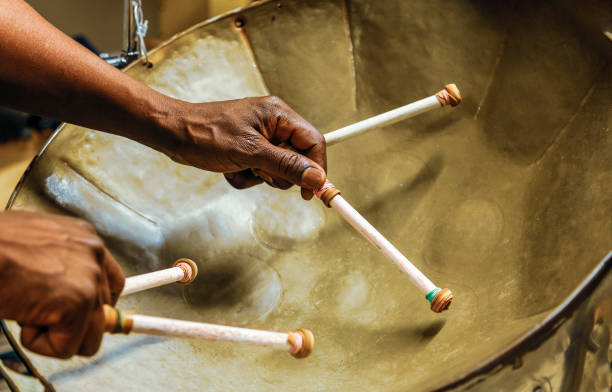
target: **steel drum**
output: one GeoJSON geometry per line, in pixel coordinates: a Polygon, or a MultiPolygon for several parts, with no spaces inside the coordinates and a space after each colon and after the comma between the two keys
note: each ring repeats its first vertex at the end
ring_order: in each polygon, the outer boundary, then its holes
{"type": "Polygon", "coordinates": [[[70,125],[61,128],[31,166],[12,197],[10,208],[78,215],[93,222],[129,276],[165,267],[178,257],[190,257],[198,262],[201,273],[194,285],[166,287],[120,299],[120,307],[147,314],[284,331],[306,326],[315,332],[318,343],[312,356],[302,361],[258,346],[141,336],[106,336],[97,356],[60,361],[31,354],[17,344],[18,325],[5,322],[7,334],[37,382],[11,377],[13,387],[65,390],[191,390],[402,391],[444,389],[547,391],[609,390],[612,316],[612,261],[605,256],[612,248],[612,71],[609,64],[611,43],[602,32],[612,4],[528,1],[507,4],[485,1],[376,1],[283,0],[263,2],[198,25],[171,39],[151,54],[152,69],[135,62],[126,72],[163,93],[193,102],[277,94],[324,132],[435,93],[446,83],[455,82],[461,88],[465,103],[455,109],[434,111],[329,148],[329,174],[344,196],[434,281],[452,289],[456,298],[450,310],[442,315],[431,313],[422,295],[397,268],[319,201],[303,202],[296,190],[283,192],[262,186],[243,191],[233,190],[220,175],[176,164],[161,154],[126,139],[70,125]]]}

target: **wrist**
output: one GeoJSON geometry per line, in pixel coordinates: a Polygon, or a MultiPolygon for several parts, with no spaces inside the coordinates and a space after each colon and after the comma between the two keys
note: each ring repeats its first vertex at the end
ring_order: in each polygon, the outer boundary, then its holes
{"type": "Polygon", "coordinates": [[[150,100],[150,109],[146,115],[150,123],[147,133],[147,140],[141,142],[167,155],[171,158],[176,160],[176,154],[183,142],[183,131],[184,127],[182,123],[184,108],[184,102],[160,94],[150,100]]]}

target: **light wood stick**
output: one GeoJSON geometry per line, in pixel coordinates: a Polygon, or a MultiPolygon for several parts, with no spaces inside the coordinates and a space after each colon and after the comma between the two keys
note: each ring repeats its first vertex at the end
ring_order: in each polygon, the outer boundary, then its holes
{"type": "Polygon", "coordinates": [[[415,266],[394,246],[340,195],[340,191],[330,182],[326,181],[325,185],[314,194],[323,201],[326,206],[334,208],[361,234],[371,243],[396,264],[400,269],[410,277],[413,282],[425,295],[426,299],[430,302],[432,310],[438,313],[448,309],[453,298],[451,291],[448,289],[442,289],[438,287],[429,279],[415,266]]]}
{"type": "Polygon", "coordinates": [[[114,308],[108,305],[104,305],[105,325],[105,332],[129,334],[133,332],[152,335],[165,336],[195,338],[209,340],[223,340],[241,343],[249,343],[286,350],[296,358],[305,358],[311,353],[314,345],[314,335],[308,330],[302,328],[292,332],[284,333],[251,329],[212,324],[133,314],[127,314],[119,309],[114,308]]]}
{"type": "Polygon", "coordinates": [[[434,109],[449,105],[454,106],[458,105],[461,101],[461,96],[459,91],[455,84],[447,84],[444,89],[431,96],[406,105],[350,125],[328,133],[324,135],[328,147],[371,130],[385,126],[407,119],[434,109]]]}
{"type": "Polygon", "coordinates": [[[173,267],[166,269],[126,278],[124,288],[120,296],[125,296],[148,289],[176,282],[183,284],[189,284],[196,278],[198,270],[195,262],[189,259],[183,258],[175,261],[173,267]]]}

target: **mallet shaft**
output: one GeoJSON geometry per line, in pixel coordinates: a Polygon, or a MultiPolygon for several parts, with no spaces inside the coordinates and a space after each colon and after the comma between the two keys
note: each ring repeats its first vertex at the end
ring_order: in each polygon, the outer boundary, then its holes
{"type": "Polygon", "coordinates": [[[124,296],[149,289],[176,282],[184,278],[185,272],[180,267],[173,267],[167,269],[130,277],[126,279],[124,289],[121,295],[124,296]]]}
{"type": "Polygon", "coordinates": [[[425,293],[425,298],[430,302],[432,311],[440,313],[448,308],[453,298],[451,291],[448,289],[442,289],[436,286],[392,244],[340,195],[340,191],[330,182],[327,180],[321,189],[315,191],[315,195],[327,206],[335,209],[361,234],[371,243],[396,264],[400,269],[408,275],[415,285],[425,293]]]}
{"type": "Polygon", "coordinates": [[[173,267],[166,269],[140,275],[133,276],[126,279],[124,288],[120,296],[129,295],[138,292],[168,284],[177,282],[187,284],[193,281],[197,274],[197,265],[192,260],[186,259],[179,259],[174,263],[173,267]]]}
{"type": "Polygon", "coordinates": [[[236,342],[249,343],[289,350],[291,346],[288,342],[288,333],[282,333],[220,325],[179,320],[140,315],[136,315],[128,316],[133,319],[133,325],[132,332],[154,335],[167,336],[197,338],[211,340],[224,340],[236,342]]]}
{"type": "Polygon", "coordinates": [[[103,329],[107,332],[128,334],[132,332],[152,335],[163,336],[195,338],[209,340],[222,340],[243,343],[249,343],[286,350],[296,358],[304,358],[310,354],[314,345],[314,337],[309,330],[301,329],[287,333],[251,329],[221,325],[133,314],[127,314],[108,305],[104,305],[105,325],[103,329]]]}
{"type": "Polygon", "coordinates": [[[401,270],[407,274],[417,287],[426,294],[433,290],[437,287],[416,267],[391,243],[340,195],[336,195],[330,202],[331,207],[335,208],[349,223],[371,243],[396,264],[401,270]]]}
{"type": "Polygon", "coordinates": [[[428,111],[448,105],[456,106],[461,100],[460,93],[454,84],[449,84],[442,90],[436,94],[378,115],[369,118],[328,133],[324,135],[328,147],[371,130],[392,124],[415,116],[428,111]]]}

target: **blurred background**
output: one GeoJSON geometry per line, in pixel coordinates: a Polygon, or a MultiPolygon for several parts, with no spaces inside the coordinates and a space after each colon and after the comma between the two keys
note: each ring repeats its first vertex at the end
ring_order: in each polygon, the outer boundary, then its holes
{"type": "MultiPolygon", "coordinates": [[[[122,36],[123,0],[108,0],[104,1],[84,0],[31,0],[27,2],[53,24],[69,35],[77,34],[86,36],[95,46],[100,51],[115,54],[121,50],[122,36]]],[[[238,7],[246,5],[250,0],[142,0],[145,19],[149,22],[147,37],[150,40],[163,40],[199,22],[238,7]]]]}
{"type": "MultiPolygon", "coordinates": [[[[72,37],[78,37],[97,51],[117,55],[121,52],[123,32],[123,0],[108,0],[104,1],[90,0],[30,0],[27,2],[44,17],[61,30],[72,37]]],[[[0,107],[0,206],[4,207],[19,179],[33,157],[42,147],[54,129],[59,123],[51,119],[44,119],[0,107]]],[[[152,49],[160,43],[194,24],[228,11],[248,4],[250,0],[142,0],[145,20],[148,19],[147,48],[152,49]]]]}

